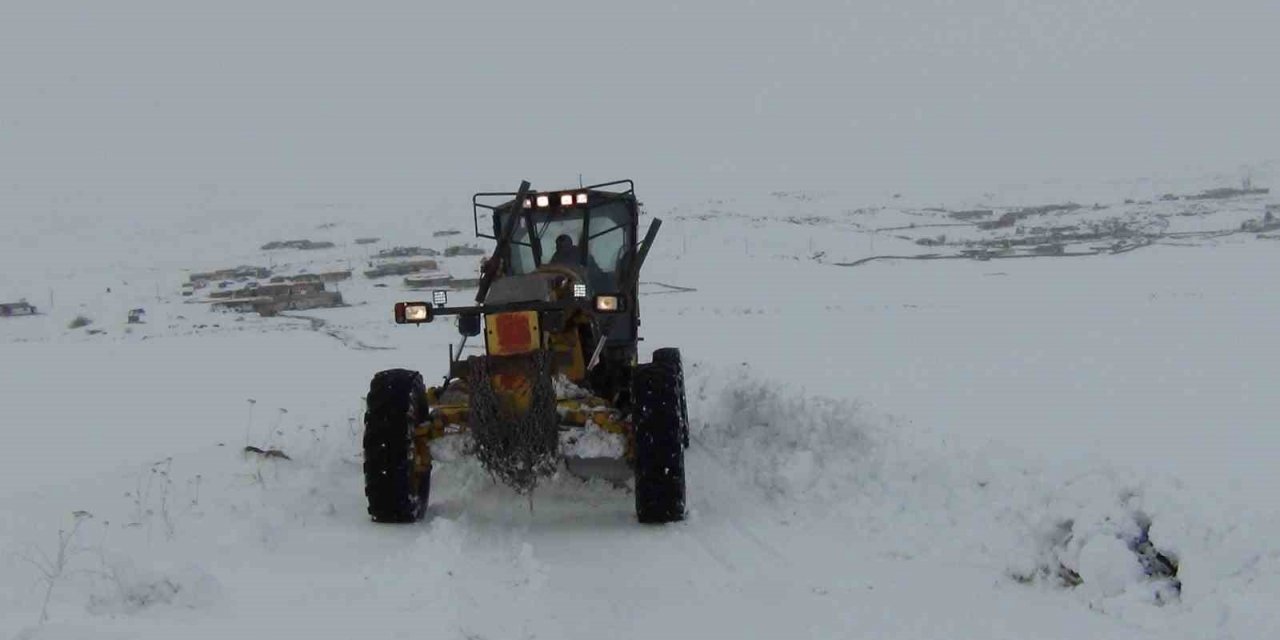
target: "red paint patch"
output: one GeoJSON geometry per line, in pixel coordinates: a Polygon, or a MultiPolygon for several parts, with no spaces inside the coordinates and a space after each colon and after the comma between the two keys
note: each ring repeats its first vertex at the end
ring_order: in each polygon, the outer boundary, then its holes
{"type": "Polygon", "coordinates": [[[532,350],[534,346],[531,328],[526,315],[516,313],[514,314],[504,314],[497,316],[496,321],[497,336],[500,349],[503,353],[514,353],[532,350]]]}

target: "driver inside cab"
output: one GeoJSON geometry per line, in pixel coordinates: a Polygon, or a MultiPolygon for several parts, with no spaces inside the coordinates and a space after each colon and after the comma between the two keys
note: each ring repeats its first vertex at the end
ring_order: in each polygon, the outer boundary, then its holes
{"type": "MultiPolygon", "coordinates": [[[[579,268],[583,268],[583,254],[581,248],[575,245],[571,236],[567,234],[560,234],[556,239],[556,249],[548,264],[556,264],[579,268]]],[[[588,278],[594,290],[602,290],[602,286],[607,286],[607,277],[600,268],[592,256],[588,254],[585,266],[588,278]]]]}

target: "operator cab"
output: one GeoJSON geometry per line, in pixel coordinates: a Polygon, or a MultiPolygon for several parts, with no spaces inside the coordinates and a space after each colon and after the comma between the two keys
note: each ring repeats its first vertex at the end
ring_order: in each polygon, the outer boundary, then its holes
{"type": "MultiPolygon", "coordinates": [[[[497,239],[512,214],[517,216],[508,253],[502,261],[504,276],[521,276],[554,269],[571,269],[588,288],[588,295],[613,294],[628,289],[624,280],[630,262],[634,259],[638,225],[638,205],[631,180],[553,192],[530,192],[522,203],[516,203],[514,193],[480,193],[473,197],[477,237],[497,239]],[[480,231],[480,215],[483,209],[491,213],[492,235],[480,231]]],[[[637,304],[629,309],[632,322],[616,322],[609,331],[609,344],[634,344],[636,334],[637,304]]]]}
{"type": "Polygon", "coordinates": [[[621,276],[636,242],[638,209],[633,189],[615,193],[599,189],[625,182],[557,192],[530,193],[520,208],[513,199],[493,207],[480,201],[486,196],[510,196],[514,194],[476,194],[477,236],[496,238],[513,211],[519,218],[512,236],[510,252],[504,261],[504,275],[523,275],[535,272],[545,265],[569,266],[586,275],[586,283],[593,294],[619,291],[622,287],[621,276]],[[479,212],[481,208],[492,210],[493,237],[479,231],[479,212]]]}

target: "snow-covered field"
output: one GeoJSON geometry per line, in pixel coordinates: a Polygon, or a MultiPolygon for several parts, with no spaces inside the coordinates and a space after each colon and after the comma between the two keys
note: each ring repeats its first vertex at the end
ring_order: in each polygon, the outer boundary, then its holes
{"type": "MultiPolygon", "coordinates": [[[[1244,234],[1157,244],[1115,255],[1014,260],[882,261],[836,267],[866,257],[940,251],[913,242],[933,230],[875,231],[921,221],[926,204],[896,201],[863,208],[834,193],[751,194],[714,201],[675,201],[641,190],[648,210],[666,221],[643,278],[644,347],[680,346],[687,362],[693,442],[688,454],[691,517],[676,526],[640,527],[627,488],[557,476],[529,502],[494,484],[470,461],[437,465],[428,520],[413,526],[374,526],[365,515],[359,448],[361,398],[374,371],[403,365],[440,375],[452,326],[396,327],[389,311],[394,300],[421,296],[360,277],[369,249],[352,241],[366,235],[388,238],[372,249],[411,244],[440,248],[470,235],[433,239],[432,231],[470,228],[466,209],[424,219],[327,209],[314,216],[237,215],[210,205],[161,225],[121,228],[87,217],[44,217],[4,237],[0,298],[29,297],[43,315],[0,320],[0,638],[321,637],[540,638],[568,637],[1269,638],[1280,628],[1280,524],[1276,380],[1279,242],[1244,234]],[[339,286],[350,306],[270,319],[217,313],[178,295],[187,270],[270,263],[283,273],[354,266],[358,275],[339,286]],[[263,252],[259,244],[292,237],[335,241],[334,250],[263,252]],[[284,451],[289,460],[243,453],[245,445],[284,451]],[[145,307],[147,323],[125,326],[125,312],[145,307]],[[85,329],[66,328],[77,314],[94,320],[85,329]],[[1176,576],[1153,576],[1164,562],[1176,564],[1176,576]]],[[[1195,216],[1180,216],[1186,203],[1122,204],[1120,196],[1075,195],[1124,219],[1164,219],[1189,231],[1231,230],[1261,214],[1269,196],[1212,202],[1195,216]]],[[[956,208],[1049,204],[1043,200],[958,202],[956,208]]],[[[457,277],[475,269],[474,256],[442,260],[457,277]]],[[[1088,207],[1069,221],[1106,215],[1088,207]]]]}

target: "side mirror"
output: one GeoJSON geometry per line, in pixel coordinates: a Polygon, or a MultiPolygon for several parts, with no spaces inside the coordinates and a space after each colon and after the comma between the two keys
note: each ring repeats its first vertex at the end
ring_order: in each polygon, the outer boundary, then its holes
{"type": "Polygon", "coordinates": [[[473,337],[479,335],[481,331],[481,315],[478,313],[468,313],[458,315],[457,325],[460,335],[467,337],[473,337]]]}

